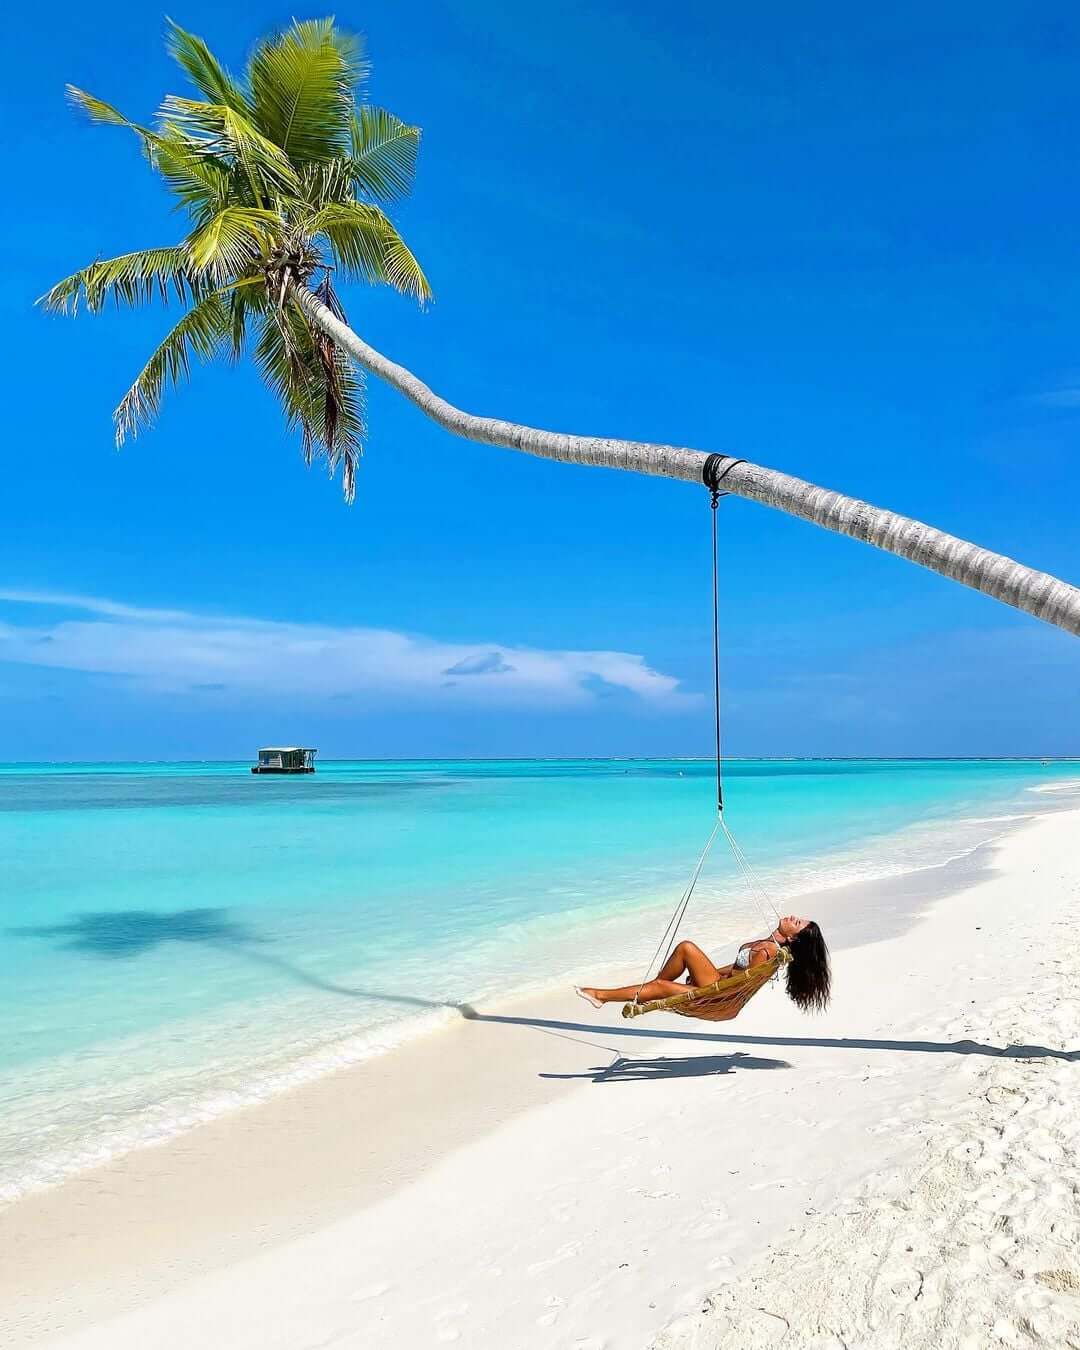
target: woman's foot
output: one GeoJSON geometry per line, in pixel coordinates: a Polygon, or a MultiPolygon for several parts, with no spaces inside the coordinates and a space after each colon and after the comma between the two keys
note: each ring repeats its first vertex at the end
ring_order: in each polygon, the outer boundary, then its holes
{"type": "Polygon", "coordinates": [[[588,1002],[595,1008],[600,1009],[603,1005],[602,1000],[597,997],[594,989],[574,986],[575,993],[588,1002]]]}

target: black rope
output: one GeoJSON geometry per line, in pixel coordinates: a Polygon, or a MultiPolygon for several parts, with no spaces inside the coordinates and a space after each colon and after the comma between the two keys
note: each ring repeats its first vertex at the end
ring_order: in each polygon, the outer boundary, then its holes
{"type": "Polygon", "coordinates": [[[746,463],[744,459],[732,458],[714,452],[706,457],[702,467],[702,482],[711,492],[717,496],[730,494],[720,492],[720,485],[725,478],[736,466],[746,463]]]}
{"type": "Polygon", "coordinates": [[[712,547],[712,590],[713,636],[714,710],[716,786],[718,815],[723,816],[723,797],[720,698],[719,619],[718,596],[718,518],[719,492],[713,487],[711,493],[712,547]]]}
{"type": "Polygon", "coordinates": [[[722,763],[720,685],[719,614],[718,512],[719,499],[730,494],[721,490],[720,484],[729,472],[744,460],[734,459],[718,454],[711,454],[706,457],[702,470],[702,481],[710,492],[712,531],[712,589],[715,757],[716,775],[717,818],[688,883],[668,922],[665,930],[635,994],[633,1002],[638,1004],[641,991],[653,967],[665,950],[670,955],[699,878],[716,836],[722,830],[752,894],[755,885],[746,862],[724,819],[722,763]]]}
{"type": "Polygon", "coordinates": [[[732,468],[746,461],[714,453],[707,456],[702,469],[702,481],[710,492],[712,531],[712,597],[715,751],[717,809],[718,815],[723,816],[722,746],[721,741],[719,619],[718,508],[720,498],[729,494],[721,491],[720,485],[732,468]]]}

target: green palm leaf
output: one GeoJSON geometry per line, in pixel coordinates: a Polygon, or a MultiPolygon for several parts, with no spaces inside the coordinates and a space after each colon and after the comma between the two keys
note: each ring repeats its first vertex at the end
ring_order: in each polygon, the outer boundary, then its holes
{"type": "Polygon", "coordinates": [[[229,355],[233,362],[239,361],[243,354],[248,331],[248,322],[252,315],[260,315],[266,312],[268,304],[264,280],[260,277],[253,277],[244,282],[236,283],[221,292],[226,301],[228,309],[229,345],[229,355]]]}
{"type": "Polygon", "coordinates": [[[385,110],[365,105],[354,114],[351,123],[351,166],[357,182],[363,191],[375,199],[389,201],[405,196],[411,191],[421,136],[420,129],[408,125],[385,110]]]}
{"type": "Polygon", "coordinates": [[[113,106],[93,96],[73,85],[69,84],[65,87],[70,102],[81,111],[94,123],[119,126],[132,130],[145,137],[152,137],[153,133],[149,129],[132,122],[113,106]]]}
{"type": "Polygon", "coordinates": [[[118,304],[139,305],[157,298],[167,303],[171,291],[181,301],[189,299],[204,287],[192,272],[187,254],[182,247],[170,246],[143,250],[110,259],[98,261],[55,284],[38,302],[49,312],[77,314],[81,302],[90,312],[97,312],[109,298],[118,304]]]}
{"type": "Polygon", "coordinates": [[[401,236],[392,226],[386,235],[384,243],[384,259],[385,279],[400,292],[411,296],[423,305],[433,299],[433,294],[422,268],[401,236]]]}
{"type": "Polygon", "coordinates": [[[419,264],[386,215],[377,207],[365,203],[343,202],[328,204],[310,218],[306,225],[312,234],[320,234],[327,240],[336,264],[345,273],[372,282],[385,282],[424,303],[431,298],[430,287],[419,264]]]}
{"type": "Polygon", "coordinates": [[[170,54],[187,74],[195,88],[212,104],[225,105],[244,115],[250,115],[250,104],[243,90],[219,63],[203,40],[183,29],[171,19],[166,19],[168,30],[166,42],[170,54]]]}
{"type": "MultiPolygon", "coordinates": [[[[315,209],[331,204],[356,200],[353,188],[354,176],[350,162],[346,157],[322,162],[313,162],[305,165],[302,172],[299,196],[302,202],[315,209]]],[[[299,208],[299,203],[294,203],[292,209],[293,215],[299,208]]]]}
{"type": "Polygon", "coordinates": [[[348,151],[354,85],[360,76],[358,51],[349,44],[342,43],[331,20],[296,22],[277,38],[259,43],[249,62],[249,78],[256,117],[268,135],[298,164],[335,159],[348,151]]]}
{"type": "Polygon", "coordinates": [[[235,162],[242,167],[258,205],[266,204],[275,190],[295,191],[299,184],[297,173],[285,152],[258,128],[248,117],[225,104],[213,104],[171,95],[163,100],[160,111],[163,129],[188,135],[202,149],[216,158],[235,162]]]}
{"type": "Polygon", "coordinates": [[[270,308],[262,318],[253,357],[263,379],[279,398],[288,426],[300,430],[305,461],[310,464],[317,457],[325,458],[331,476],[340,465],[343,471],[343,490],[347,501],[354,500],[355,476],[365,434],[363,377],[334,345],[314,333],[305,314],[294,304],[270,308]]]}
{"type": "Polygon", "coordinates": [[[116,442],[119,447],[128,436],[135,436],[139,429],[150,425],[159,412],[163,394],[169,384],[177,384],[188,377],[192,355],[208,362],[212,359],[228,336],[230,327],[227,306],[219,295],[211,294],[199,302],[185,315],[160,344],[114,412],[116,442]]]}
{"type": "Polygon", "coordinates": [[[189,140],[174,128],[154,138],[150,148],[151,161],[179,202],[199,223],[204,223],[208,216],[227,207],[236,193],[236,169],[227,162],[200,148],[193,148],[189,140]]]}
{"type": "Polygon", "coordinates": [[[219,284],[223,284],[257,266],[275,247],[280,237],[280,219],[274,212],[262,208],[242,206],[228,206],[211,216],[188,237],[184,246],[194,273],[209,272],[219,284]]]}

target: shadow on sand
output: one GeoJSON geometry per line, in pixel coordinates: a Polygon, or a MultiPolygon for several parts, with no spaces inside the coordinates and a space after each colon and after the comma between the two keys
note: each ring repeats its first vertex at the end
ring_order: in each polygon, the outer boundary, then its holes
{"type": "Polygon", "coordinates": [[[784,1048],[808,1047],[968,1055],[972,1054],[1025,1059],[1049,1058],[1070,1062],[1080,1062],[1080,1050],[1066,1051],[1035,1045],[994,1046],[971,1040],[948,1042],[837,1037],[761,1036],[648,1029],[624,1026],[594,1025],[550,1019],[515,1017],[469,1011],[468,1005],[454,1005],[459,1007],[464,1017],[486,1022],[528,1026],[543,1030],[601,1033],[606,1036],[675,1040],[680,1042],[784,1048]]]}
{"type": "Polygon", "coordinates": [[[579,1073],[542,1073],[538,1076],[545,1079],[573,1080],[578,1079],[589,1080],[596,1084],[638,1081],[659,1081],[729,1074],[736,1070],[752,1069],[759,1070],[783,1069],[792,1067],[787,1061],[753,1056],[741,1051],[726,1055],[643,1058],[616,1057],[609,1065],[592,1069],[579,1073]]]}

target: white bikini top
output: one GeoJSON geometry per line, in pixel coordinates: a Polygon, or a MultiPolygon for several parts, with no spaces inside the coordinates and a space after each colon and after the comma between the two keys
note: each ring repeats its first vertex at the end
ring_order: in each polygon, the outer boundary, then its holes
{"type": "Polygon", "coordinates": [[[746,943],[741,946],[733,963],[733,968],[737,970],[745,970],[749,968],[749,963],[751,955],[751,948],[755,946],[760,942],[771,942],[779,948],[779,944],[774,941],[776,939],[769,938],[756,940],[746,943]]]}

